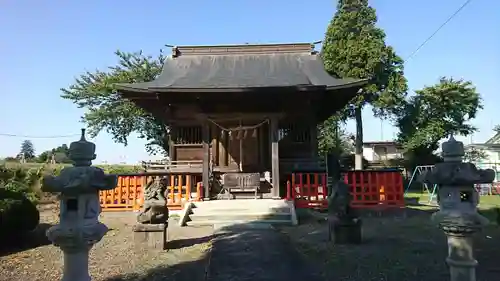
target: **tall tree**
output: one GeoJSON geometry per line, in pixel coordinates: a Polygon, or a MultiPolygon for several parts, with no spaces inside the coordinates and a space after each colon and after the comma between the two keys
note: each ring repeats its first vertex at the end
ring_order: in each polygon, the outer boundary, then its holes
{"type": "Polygon", "coordinates": [[[395,108],[399,107],[406,97],[407,85],[403,70],[403,60],[395,52],[393,48],[385,43],[385,32],[376,26],[377,18],[375,9],[369,6],[368,0],[339,0],[337,6],[337,12],[329,25],[323,42],[322,55],[326,70],[333,76],[341,78],[354,78],[369,79],[369,83],[361,90],[361,94],[336,117],[343,120],[354,117],[356,121],[356,142],[355,146],[356,160],[356,169],[362,169],[363,126],[361,114],[363,106],[368,103],[372,105],[376,117],[385,118],[394,113],[395,108]]]}
{"type": "Polygon", "coordinates": [[[33,143],[29,140],[24,140],[21,145],[21,148],[18,158],[23,157],[27,160],[32,159],[35,157],[35,151],[33,143]]]}
{"type": "Polygon", "coordinates": [[[158,76],[161,70],[165,57],[161,51],[157,57],[147,56],[141,52],[129,53],[117,51],[118,63],[103,71],[86,72],[76,79],[74,83],[67,88],[63,88],[61,97],[75,103],[79,108],[83,108],[87,111],[82,118],[84,122],[88,127],[91,136],[95,136],[103,130],[111,134],[114,140],[127,146],[128,136],[133,132],[138,133],[140,137],[148,141],[147,148],[150,153],[163,152],[169,147],[165,144],[165,136],[168,132],[163,122],[159,120],[119,95],[114,87],[114,83],[131,83],[152,81],[158,76]]]}
{"type": "Polygon", "coordinates": [[[464,161],[476,163],[487,159],[489,157],[488,156],[485,150],[480,148],[471,147],[465,150],[464,161]]]}
{"type": "Polygon", "coordinates": [[[458,80],[442,77],[436,85],[426,87],[417,91],[414,96],[410,97],[400,111],[397,120],[397,125],[400,131],[398,137],[409,157],[416,159],[414,165],[423,164],[432,164],[430,163],[422,163],[421,159],[432,154],[439,146],[439,141],[451,134],[467,136],[477,130],[475,127],[468,123],[471,119],[475,118],[478,111],[482,108],[480,95],[470,81],[458,80]]]}
{"type": "Polygon", "coordinates": [[[319,141],[318,146],[319,152],[323,155],[327,153],[334,153],[339,156],[351,155],[354,151],[354,147],[352,143],[353,136],[345,131],[341,126],[341,122],[340,122],[334,118],[330,118],[319,126],[319,141]]]}

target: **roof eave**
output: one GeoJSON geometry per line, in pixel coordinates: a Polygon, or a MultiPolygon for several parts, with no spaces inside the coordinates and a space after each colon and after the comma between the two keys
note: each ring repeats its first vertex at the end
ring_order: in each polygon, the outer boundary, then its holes
{"type": "Polygon", "coordinates": [[[326,89],[329,90],[336,90],[350,88],[358,87],[362,87],[366,85],[368,83],[369,79],[361,79],[357,80],[344,84],[332,86],[327,86],[326,89]]]}
{"type": "Polygon", "coordinates": [[[163,87],[152,87],[148,90],[159,93],[165,92],[163,93],[181,92],[185,93],[190,92],[205,93],[230,92],[255,92],[273,90],[282,90],[299,91],[303,92],[310,91],[325,90],[326,88],[325,86],[305,85],[298,85],[294,86],[285,86],[263,87],[233,87],[195,88],[185,88],[163,87]]]}
{"type": "Polygon", "coordinates": [[[135,85],[137,84],[125,83],[116,83],[113,85],[118,92],[126,91],[127,92],[146,93],[151,92],[149,89],[149,87],[142,87],[135,85]]]}
{"type": "Polygon", "coordinates": [[[119,83],[115,84],[115,88],[120,92],[147,93],[158,93],[177,92],[181,93],[194,92],[202,93],[205,92],[254,92],[266,90],[285,90],[298,91],[302,92],[323,90],[332,91],[349,88],[360,87],[364,86],[368,82],[367,78],[362,80],[357,80],[349,83],[331,86],[321,85],[307,85],[285,86],[263,87],[236,87],[202,88],[187,88],[165,87],[140,87],[133,84],[119,83]]]}

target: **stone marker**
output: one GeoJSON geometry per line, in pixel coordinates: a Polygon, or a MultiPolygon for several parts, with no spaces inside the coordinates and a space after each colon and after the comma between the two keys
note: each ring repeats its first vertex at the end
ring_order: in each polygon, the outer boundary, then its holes
{"type": "Polygon", "coordinates": [[[133,227],[134,235],[134,241],[137,249],[141,251],[144,246],[151,248],[166,250],[167,248],[167,235],[169,212],[166,204],[166,200],[163,194],[166,190],[164,180],[157,176],[153,181],[148,184],[145,189],[144,200],[144,205],[142,210],[137,216],[137,224],[133,227]]]}
{"type": "Polygon", "coordinates": [[[85,141],[85,130],[82,128],[82,135],[80,140],[70,144],[69,157],[74,163],[74,167],[63,168],[59,176],[47,176],[43,178],[42,192],[60,192],[60,223],[47,230],[47,237],[54,244],[62,249],[64,257],[64,265],[62,281],[87,281],[91,280],[88,269],[89,252],[93,245],[100,241],[108,230],[106,226],[98,221],[98,217],[101,211],[99,199],[99,190],[113,190],[117,184],[117,176],[104,174],[102,169],[91,166],[91,161],[95,159],[95,144],[85,141]]]}
{"type": "Polygon", "coordinates": [[[450,270],[450,276],[452,281],[476,281],[475,268],[478,263],[473,256],[472,235],[476,232],[480,231],[483,226],[488,224],[488,220],[482,216],[477,211],[477,206],[479,202],[479,195],[475,188],[475,184],[492,183],[495,177],[495,173],[492,169],[484,170],[477,169],[473,163],[463,163],[464,149],[462,142],[457,142],[451,135],[450,139],[442,144],[442,154],[445,162],[436,164],[434,169],[426,174],[422,180],[426,183],[437,184],[439,189],[438,196],[439,211],[432,215],[432,220],[437,223],[447,236],[448,244],[448,256],[446,260],[450,270]]]}
{"type": "Polygon", "coordinates": [[[362,242],[362,222],[357,215],[355,211],[350,206],[351,199],[350,188],[341,178],[340,168],[341,168],[338,158],[331,154],[330,153],[327,157],[328,185],[328,240],[331,241],[333,236],[334,242],[340,244],[358,244],[362,242]]]}

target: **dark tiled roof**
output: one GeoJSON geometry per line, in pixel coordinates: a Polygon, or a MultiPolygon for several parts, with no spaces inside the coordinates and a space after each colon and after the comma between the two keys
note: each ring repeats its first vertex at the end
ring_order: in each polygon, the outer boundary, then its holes
{"type": "Polygon", "coordinates": [[[364,84],[364,80],[354,79],[337,79],[329,75],[325,70],[322,62],[318,55],[302,50],[295,51],[291,50],[271,53],[239,52],[214,52],[217,54],[211,54],[206,47],[202,55],[192,51],[187,55],[183,56],[181,52],[179,56],[166,59],[161,73],[157,79],[151,82],[128,84],[117,84],[118,89],[129,91],[156,91],[167,90],[210,89],[223,91],[227,89],[270,88],[281,87],[323,87],[327,89],[337,89],[358,86],[364,84]]]}

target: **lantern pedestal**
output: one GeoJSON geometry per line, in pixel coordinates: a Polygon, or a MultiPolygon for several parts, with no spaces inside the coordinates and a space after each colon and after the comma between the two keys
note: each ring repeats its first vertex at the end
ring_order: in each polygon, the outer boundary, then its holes
{"type": "Polygon", "coordinates": [[[91,278],[89,274],[89,269],[88,265],[89,253],[91,246],[86,249],[82,249],[76,252],[69,251],[68,249],[61,248],[63,252],[64,256],[64,263],[63,276],[62,281],[91,281],[91,278]]]}
{"type": "Polygon", "coordinates": [[[449,266],[450,270],[450,276],[452,281],[465,281],[476,280],[475,273],[475,269],[478,263],[473,257],[472,235],[462,236],[458,236],[447,234],[448,246],[449,251],[449,255],[446,261],[449,266]]]}

